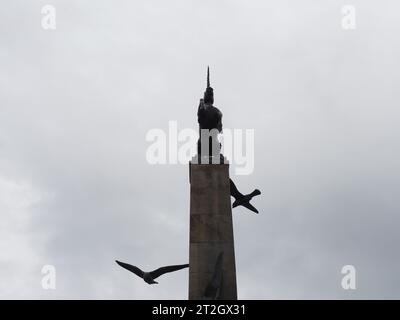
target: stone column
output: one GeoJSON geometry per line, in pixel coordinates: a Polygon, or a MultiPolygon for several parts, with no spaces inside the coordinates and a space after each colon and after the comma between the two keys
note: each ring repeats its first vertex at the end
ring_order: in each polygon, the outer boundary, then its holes
{"type": "Polygon", "coordinates": [[[235,264],[234,243],[229,176],[229,164],[198,164],[190,163],[189,167],[190,175],[190,232],[189,265],[189,300],[195,300],[202,299],[206,288],[213,276],[218,255],[223,252],[222,272],[223,276],[219,299],[233,300],[237,299],[236,273],[235,264]]]}

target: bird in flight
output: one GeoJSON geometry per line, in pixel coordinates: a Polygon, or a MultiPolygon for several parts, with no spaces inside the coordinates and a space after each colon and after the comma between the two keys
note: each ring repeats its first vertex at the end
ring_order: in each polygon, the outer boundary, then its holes
{"type": "Polygon", "coordinates": [[[219,299],[223,278],[223,252],[219,252],[221,253],[218,255],[214,269],[214,272],[212,277],[206,288],[203,296],[203,300],[215,300],[219,299]]]}
{"type": "Polygon", "coordinates": [[[185,268],[189,267],[189,264],[178,265],[174,265],[162,267],[150,272],[145,272],[138,268],[138,267],[125,263],[116,260],[116,263],[122,267],[132,272],[144,280],[146,283],[151,284],[157,284],[159,283],[154,280],[157,278],[162,275],[166,273],[172,272],[185,268]]]}
{"type": "Polygon", "coordinates": [[[260,190],[256,189],[252,192],[250,194],[244,195],[238,191],[237,187],[235,185],[231,179],[230,180],[230,192],[231,196],[235,198],[235,200],[232,207],[234,208],[241,205],[258,214],[259,213],[257,209],[252,205],[251,206],[250,201],[253,197],[261,194],[260,190]]]}

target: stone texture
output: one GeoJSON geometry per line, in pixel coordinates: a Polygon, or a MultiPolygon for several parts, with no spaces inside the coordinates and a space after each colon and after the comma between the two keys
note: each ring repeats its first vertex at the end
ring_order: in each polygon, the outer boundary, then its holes
{"type": "Polygon", "coordinates": [[[224,252],[223,263],[223,282],[221,290],[221,299],[233,300],[237,298],[236,277],[232,215],[230,195],[229,172],[229,164],[210,165],[206,164],[190,164],[190,237],[189,260],[190,265],[189,270],[189,299],[193,300],[202,298],[206,287],[212,277],[218,255],[222,251],[224,252]]]}

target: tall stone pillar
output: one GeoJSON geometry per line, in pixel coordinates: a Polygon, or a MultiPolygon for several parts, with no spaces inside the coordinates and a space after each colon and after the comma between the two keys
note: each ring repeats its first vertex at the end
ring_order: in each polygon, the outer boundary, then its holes
{"type": "Polygon", "coordinates": [[[236,271],[235,265],[234,242],[231,203],[230,197],[229,164],[198,164],[190,163],[189,167],[190,175],[190,237],[189,260],[189,299],[194,300],[203,299],[207,287],[212,280],[215,273],[217,257],[223,252],[222,267],[222,279],[218,299],[237,300],[236,271]]]}

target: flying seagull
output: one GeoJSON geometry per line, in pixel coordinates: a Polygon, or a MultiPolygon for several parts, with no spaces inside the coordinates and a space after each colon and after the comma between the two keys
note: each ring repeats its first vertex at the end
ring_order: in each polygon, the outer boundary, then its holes
{"type": "Polygon", "coordinates": [[[202,300],[215,300],[219,299],[220,295],[220,290],[222,285],[223,277],[223,272],[222,268],[223,262],[223,252],[219,252],[221,253],[218,255],[214,269],[213,275],[205,290],[202,300]]]}
{"type": "Polygon", "coordinates": [[[157,284],[159,283],[154,280],[157,278],[162,275],[166,273],[173,272],[181,269],[186,268],[190,265],[188,264],[178,265],[174,265],[162,267],[150,272],[145,272],[138,268],[138,267],[125,263],[116,260],[116,263],[122,267],[132,272],[143,279],[146,283],[151,284],[157,284]]]}
{"type": "Polygon", "coordinates": [[[235,199],[234,203],[233,204],[233,208],[234,208],[241,205],[258,214],[259,213],[257,209],[255,207],[250,204],[250,201],[253,197],[261,194],[260,190],[256,189],[252,192],[250,194],[244,195],[238,191],[237,187],[235,185],[231,179],[230,180],[230,193],[235,199]]]}

